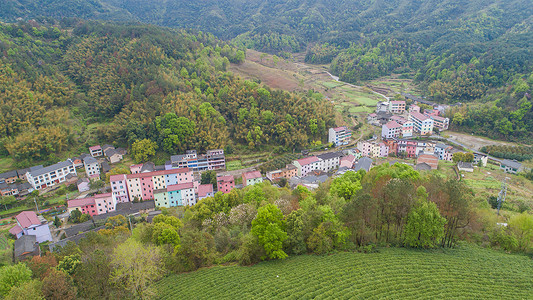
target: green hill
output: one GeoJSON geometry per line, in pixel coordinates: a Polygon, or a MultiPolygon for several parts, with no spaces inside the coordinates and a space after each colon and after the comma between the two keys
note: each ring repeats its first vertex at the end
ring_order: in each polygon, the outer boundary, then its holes
{"type": "Polygon", "coordinates": [[[379,253],[340,253],[328,256],[307,255],[292,257],[284,261],[276,261],[264,262],[251,267],[230,266],[209,268],[190,273],[169,276],[157,283],[159,299],[314,299],[407,299],[411,298],[434,299],[528,299],[533,295],[533,261],[526,256],[510,255],[469,245],[464,245],[454,249],[427,251],[419,251],[402,248],[391,248],[379,249],[379,253]]]}

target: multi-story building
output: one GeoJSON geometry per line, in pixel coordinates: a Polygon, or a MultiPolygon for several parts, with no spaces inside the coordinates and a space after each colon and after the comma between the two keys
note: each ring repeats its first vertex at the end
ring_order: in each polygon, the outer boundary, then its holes
{"type": "Polygon", "coordinates": [[[390,101],[389,104],[389,112],[397,114],[401,114],[405,112],[406,104],[406,102],[404,101],[390,101]]]}
{"type": "Polygon", "coordinates": [[[441,143],[437,143],[435,147],[434,153],[437,155],[440,160],[451,161],[452,161],[453,153],[453,147],[441,143]]]}
{"type": "Polygon", "coordinates": [[[188,206],[192,206],[196,204],[196,199],[194,190],[194,186],[193,182],[171,185],[165,188],[156,190],[154,191],[154,195],[155,205],[159,207],[165,207],[188,206]]]}
{"type": "Polygon", "coordinates": [[[397,138],[400,137],[402,130],[402,126],[395,121],[390,121],[382,126],[382,132],[381,134],[382,138],[387,139],[397,138]]]}
{"type": "Polygon", "coordinates": [[[411,137],[413,134],[414,122],[407,120],[399,116],[392,116],[390,120],[395,121],[402,126],[401,131],[401,136],[404,137],[411,137]]]}
{"type": "Polygon", "coordinates": [[[441,131],[447,130],[449,126],[449,118],[446,118],[438,116],[430,116],[430,117],[434,122],[434,127],[435,127],[441,131]]]}
{"type": "Polygon", "coordinates": [[[112,192],[116,199],[118,203],[129,202],[128,191],[127,186],[126,175],[124,174],[119,174],[117,175],[111,175],[110,177],[110,181],[112,192]]]}
{"type": "Polygon", "coordinates": [[[258,171],[249,171],[251,172],[246,172],[242,174],[243,186],[245,186],[254,185],[254,184],[263,182],[263,178],[260,172],[258,171]]]}
{"type": "Polygon", "coordinates": [[[321,161],[315,156],[312,156],[308,157],[293,161],[293,165],[297,168],[297,175],[302,177],[307,175],[310,172],[314,170],[320,170],[321,165],[321,161]]]}
{"type": "Polygon", "coordinates": [[[193,171],[217,170],[221,170],[225,169],[225,159],[224,152],[221,148],[216,150],[208,150],[206,154],[202,155],[197,154],[196,150],[187,150],[185,155],[177,155],[171,156],[171,163],[173,168],[180,168],[187,167],[193,171]]]}
{"type": "Polygon", "coordinates": [[[340,163],[340,159],[342,156],[342,154],[338,152],[327,152],[329,153],[324,153],[317,156],[317,158],[321,161],[320,166],[320,170],[324,171],[325,172],[329,172],[332,170],[339,168],[340,163]]]}
{"type": "Polygon", "coordinates": [[[154,189],[164,189],[171,185],[193,182],[194,178],[192,172],[189,168],[180,168],[178,169],[164,170],[126,175],[127,189],[129,201],[133,201],[135,198],[145,200],[149,200],[154,199],[154,189]]]}
{"type": "Polygon", "coordinates": [[[98,157],[103,155],[103,151],[100,145],[96,145],[96,146],[89,147],[89,151],[91,156],[94,157],[98,157]]]}
{"type": "Polygon", "coordinates": [[[413,112],[409,114],[409,120],[413,121],[414,125],[414,130],[420,134],[421,135],[430,135],[433,131],[433,129],[434,121],[430,118],[417,112],[413,112]]]}
{"type": "Polygon", "coordinates": [[[3,173],[0,174],[0,183],[5,183],[10,184],[15,183],[16,180],[20,178],[19,177],[18,174],[16,170],[12,170],[14,171],[10,171],[3,173]]]}
{"type": "Polygon", "coordinates": [[[28,182],[31,184],[33,188],[38,190],[58,184],[66,181],[67,174],[72,174],[75,176],[77,176],[76,170],[72,161],[70,159],[50,166],[45,167],[39,166],[30,168],[30,170],[26,175],[28,182]]]}
{"type": "Polygon", "coordinates": [[[229,175],[224,175],[226,176],[218,176],[217,179],[217,189],[225,194],[230,192],[234,187],[235,189],[235,181],[233,176],[229,175]]]}
{"type": "Polygon", "coordinates": [[[37,216],[35,212],[31,211],[23,211],[16,216],[15,219],[17,223],[14,227],[9,230],[10,233],[14,235],[17,239],[25,235],[31,235],[36,236],[36,242],[41,243],[53,240],[51,234],[48,223],[42,216],[37,216]]]}
{"type": "Polygon", "coordinates": [[[358,149],[362,152],[362,156],[371,157],[384,157],[388,156],[389,152],[388,146],[384,143],[383,142],[379,143],[377,142],[363,141],[358,143],[358,149]]]}
{"type": "Polygon", "coordinates": [[[408,157],[411,158],[416,156],[417,154],[417,149],[418,145],[417,141],[407,140],[402,140],[398,141],[398,155],[404,154],[408,157]]]}
{"type": "Polygon", "coordinates": [[[409,110],[409,114],[413,113],[411,112],[416,112],[420,113],[420,109],[421,110],[419,106],[415,104],[411,104],[413,105],[410,105],[409,110]]]}
{"type": "Polygon", "coordinates": [[[97,180],[100,176],[100,168],[98,162],[95,158],[91,156],[88,156],[84,158],[84,166],[87,176],[88,177],[92,179],[96,178],[97,180]]]}
{"type": "Polygon", "coordinates": [[[198,186],[198,200],[201,200],[208,197],[214,197],[214,192],[213,185],[211,184],[203,184],[198,186]]]}
{"type": "Polygon", "coordinates": [[[74,210],[78,210],[82,213],[92,215],[90,216],[105,214],[116,210],[116,206],[117,202],[115,196],[111,193],[106,193],[104,194],[98,194],[91,197],[69,200],[67,205],[68,207],[68,212],[70,213],[74,210]]]}
{"type": "Polygon", "coordinates": [[[271,181],[278,180],[276,179],[284,178],[289,179],[295,176],[297,176],[297,167],[292,164],[288,164],[285,168],[279,170],[271,171],[266,173],[266,177],[271,181]]]}
{"type": "Polygon", "coordinates": [[[352,132],[345,126],[340,126],[342,127],[330,128],[329,130],[329,134],[328,141],[329,143],[333,143],[337,146],[350,144],[349,143],[351,138],[352,132]]]}

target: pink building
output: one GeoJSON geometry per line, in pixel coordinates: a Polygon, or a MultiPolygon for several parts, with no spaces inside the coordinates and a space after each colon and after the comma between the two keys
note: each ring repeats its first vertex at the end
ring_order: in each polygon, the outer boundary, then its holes
{"type": "MultiPolygon", "coordinates": [[[[170,185],[192,182],[194,180],[192,171],[188,168],[181,168],[177,169],[164,170],[132,174],[126,174],[127,192],[130,201],[132,201],[136,198],[144,200],[150,200],[154,199],[154,189],[163,189],[170,185]]],[[[115,192],[119,192],[120,191],[111,189],[115,192]]]]}
{"type": "Polygon", "coordinates": [[[200,200],[208,197],[212,197],[214,196],[213,185],[211,184],[203,184],[198,187],[198,200],[200,200]]]}
{"type": "Polygon", "coordinates": [[[352,168],[356,160],[356,157],[352,155],[349,155],[345,156],[340,159],[340,163],[339,168],[345,167],[352,168]]]}
{"type": "Polygon", "coordinates": [[[103,194],[98,194],[91,197],[69,200],[67,205],[69,214],[74,210],[78,210],[84,214],[88,214],[92,216],[103,214],[110,212],[115,211],[116,207],[116,202],[115,198],[112,193],[107,193],[103,194]]]}
{"type": "Polygon", "coordinates": [[[409,113],[416,112],[420,113],[420,107],[418,105],[412,104],[409,109],[409,113]]]}
{"type": "Polygon", "coordinates": [[[392,116],[390,120],[395,121],[402,126],[401,131],[401,136],[404,137],[411,137],[413,134],[414,127],[414,123],[411,121],[407,120],[402,117],[398,116],[392,116]]]}
{"type": "Polygon", "coordinates": [[[227,176],[221,176],[217,177],[217,189],[225,194],[230,192],[234,187],[235,189],[235,182],[233,176],[229,175],[225,175],[227,176]]]}
{"type": "Polygon", "coordinates": [[[382,137],[385,139],[389,139],[396,138],[400,137],[402,130],[402,126],[395,121],[391,121],[382,126],[382,137]]]}
{"type": "Polygon", "coordinates": [[[130,168],[131,174],[135,174],[140,173],[142,168],[143,164],[136,164],[138,165],[134,165],[130,166],[130,168]]]}
{"type": "Polygon", "coordinates": [[[125,174],[117,174],[119,175],[114,175],[110,176],[110,180],[111,188],[113,192],[112,193],[115,197],[118,203],[119,202],[120,203],[129,201],[127,185],[126,176],[125,174]]]}

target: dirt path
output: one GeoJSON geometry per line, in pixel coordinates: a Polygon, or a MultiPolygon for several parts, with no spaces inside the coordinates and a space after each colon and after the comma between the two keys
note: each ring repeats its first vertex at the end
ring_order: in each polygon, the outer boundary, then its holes
{"type": "Polygon", "coordinates": [[[508,142],[492,140],[484,137],[469,135],[470,134],[460,133],[451,131],[447,131],[443,133],[448,135],[450,140],[454,140],[474,150],[479,151],[482,147],[492,145],[508,145],[515,146],[518,144],[508,142]]]}

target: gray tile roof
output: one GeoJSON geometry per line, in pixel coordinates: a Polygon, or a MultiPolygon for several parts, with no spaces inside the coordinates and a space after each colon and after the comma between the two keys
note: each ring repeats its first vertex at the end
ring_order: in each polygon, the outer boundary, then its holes
{"type": "Polygon", "coordinates": [[[15,170],[11,171],[10,171],[3,173],[0,174],[0,178],[4,178],[17,177],[17,171],[15,170]]]}
{"type": "Polygon", "coordinates": [[[422,163],[420,163],[416,165],[414,169],[417,170],[431,170],[431,166],[424,162],[422,163]]]}
{"type": "Polygon", "coordinates": [[[458,163],[458,167],[461,168],[468,168],[473,169],[473,167],[472,163],[468,162],[462,162],[462,161],[458,163]]]}
{"type": "Polygon", "coordinates": [[[95,158],[91,156],[88,156],[83,159],[85,165],[86,164],[91,164],[96,163],[98,162],[96,158],[95,160],[95,158]]]}
{"type": "Polygon", "coordinates": [[[329,153],[324,153],[317,156],[319,158],[323,160],[326,160],[339,157],[342,157],[342,154],[338,152],[327,152],[329,153]]]}
{"type": "Polygon", "coordinates": [[[37,248],[40,246],[36,245],[36,236],[34,235],[24,235],[15,241],[14,246],[15,257],[19,257],[23,254],[27,252],[33,252],[38,250],[37,248]]]}
{"type": "Polygon", "coordinates": [[[364,169],[368,172],[370,170],[373,160],[367,157],[363,157],[358,160],[359,161],[355,164],[354,169],[355,171],[359,171],[360,169],[364,169]]]}
{"type": "Polygon", "coordinates": [[[53,171],[64,168],[69,166],[73,166],[73,162],[69,159],[69,160],[61,162],[58,163],[53,165],[41,168],[38,169],[34,171],[30,171],[31,176],[34,177],[42,175],[50,172],[53,171]]]}
{"type": "Polygon", "coordinates": [[[510,167],[514,169],[520,169],[521,167],[521,163],[517,162],[518,161],[505,159],[502,161],[502,165],[510,167]]]}

